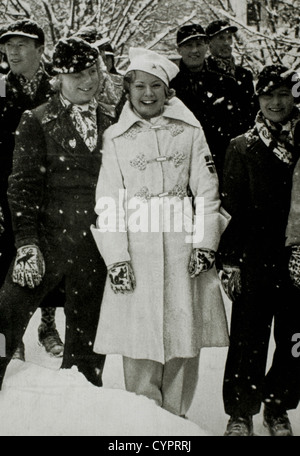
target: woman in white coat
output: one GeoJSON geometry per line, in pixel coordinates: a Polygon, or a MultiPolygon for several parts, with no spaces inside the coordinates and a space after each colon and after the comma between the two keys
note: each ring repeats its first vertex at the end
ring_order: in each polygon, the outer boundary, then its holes
{"type": "Polygon", "coordinates": [[[95,240],[109,271],[94,350],[98,353],[122,354],[126,389],[155,400],[157,404],[177,415],[184,416],[191,404],[197,383],[200,349],[204,346],[224,346],[228,344],[227,324],[214,259],[221,235],[228,223],[230,217],[220,206],[217,173],[200,124],[180,100],[170,94],[169,82],[178,73],[178,67],[164,57],[148,50],[132,48],[129,54],[131,62],[125,76],[125,86],[128,98],[118,122],[104,133],[103,158],[96,198],[97,226],[92,228],[95,240]]]}

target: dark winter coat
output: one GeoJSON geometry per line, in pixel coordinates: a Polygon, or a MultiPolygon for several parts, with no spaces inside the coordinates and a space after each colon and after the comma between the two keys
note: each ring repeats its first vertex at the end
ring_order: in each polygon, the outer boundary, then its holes
{"type": "Polygon", "coordinates": [[[36,96],[32,100],[28,95],[24,94],[20,83],[16,76],[11,71],[6,77],[6,98],[0,98],[0,171],[0,194],[1,196],[6,193],[7,185],[7,179],[11,172],[12,162],[12,157],[15,144],[15,136],[14,136],[22,115],[24,111],[33,109],[46,102],[52,94],[51,87],[49,82],[50,78],[46,72],[42,79],[37,91],[36,96]]]}
{"type": "Polygon", "coordinates": [[[31,316],[47,296],[63,282],[65,286],[65,300],[66,330],[62,368],[70,368],[74,365],[97,385],[99,380],[94,378],[93,367],[102,370],[105,357],[93,353],[93,347],[100,311],[103,291],[106,278],[106,268],[91,234],[90,226],[95,220],[95,191],[101,163],[102,134],[111,122],[98,110],[98,142],[93,152],[90,151],[75,128],[68,108],[64,108],[57,95],[47,103],[33,110],[24,113],[17,130],[12,173],[9,179],[8,197],[12,218],[14,234],[17,248],[23,245],[34,244],[39,246],[45,260],[45,274],[40,285],[31,290],[13,283],[11,276],[14,260],[0,292],[0,333],[5,334],[8,362],[22,338],[31,316]]]}
{"type": "Polygon", "coordinates": [[[212,61],[208,58],[204,63],[203,71],[194,73],[189,70],[182,61],[180,64],[180,71],[171,83],[171,87],[175,89],[177,97],[181,99],[194,114],[201,124],[204,130],[208,144],[212,153],[220,179],[222,178],[223,164],[226,150],[231,139],[245,132],[253,125],[256,108],[253,103],[253,96],[254,92],[253,79],[251,72],[239,66],[236,67],[236,78],[220,73],[214,65],[212,61]]]}
{"type": "Polygon", "coordinates": [[[286,243],[287,246],[300,245],[300,160],[298,160],[294,171],[291,203],[291,207],[288,222],[286,233],[287,238],[286,243]]]}
{"type": "Polygon", "coordinates": [[[292,181],[294,166],[286,164],[276,156],[272,149],[267,147],[254,130],[251,135],[247,134],[232,140],[226,155],[223,182],[223,206],[232,215],[232,219],[221,240],[220,250],[225,263],[239,266],[241,270],[241,293],[232,304],[230,342],[224,374],[223,393],[225,413],[231,416],[251,416],[259,413],[262,402],[268,403],[275,410],[287,410],[296,408],[299,402],[300,369],[299,362],[292,354],[292,338],[299,329],[300,310],[299,305],[300,300],[299,291],[291,282],[288,270],[289,250],[285,246],[285,233],[290,206],[292,181]],[[271,366],[267,372],[268,349],[272,324],[276,347],[271,366]]]}
{"type": "Polygon", "coordinates": [[[260,293],[260,290],[275,289],[284,286],[289,286],[288,273],[288,253],[285,247],[285,233],[290,209],[292,180],[294,165],[290,166],[281,161],[262,141],[254,128],[251,135],[243,135],[232,140],[226,154],[223,178],[223,206],[231,215],[232,219],[222,238],[220,249],[224,263],[240,266],[242,273],[242,285],[245,293],[260,293]]]}
{"type": "Polygon", "coordinates": [[[28,244],[48,244],[53,242],[57,245],[62,244],[66,249],[69,244],[74,245],[89,235],[89,227],[95,220],[94,206],[95,202],[95,191],[101,163],[101,152],[102,134],[110,124],[109,119],[98,110],[98,143],[94,153],[90,152],[74,126],[69,113],[69,109],[63,107],[58,97],[54,96],[50,101],[31,112],[26,112],[22,117],[17,133],[14,157],[13,172],[9,179],[8,197],[11,210],[16,247],[28,244]]]}
{"type": "Polygon", "coordinates": [[[50,79],[49,75],[45,73],[37,90],[35,97],[32,100],[28,95],[24,94],[22,87],[17,77],[11,71],[6,77],[6,97],[0,98],[0,204],[3,208],[5,224],[5,231],[3,235],[0,239],[0,251],[2,255],[0,262],[1,269],[0,274],[0,285],[4,279],[11,260],[14,253],[13,236],[11,225],[10,215],[7,198],[8,178],[12,170],[12,162],[15,143],[15,133],[22,115],[25,110],[33,109],[46,102],[52,93],[49,81],[50,79]]]}

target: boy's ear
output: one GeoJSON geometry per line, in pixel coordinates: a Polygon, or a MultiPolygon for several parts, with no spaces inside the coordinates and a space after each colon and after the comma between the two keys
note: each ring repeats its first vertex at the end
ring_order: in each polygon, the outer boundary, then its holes
{"type": "Polygon", "coordinates": [[[40,45],[38,49],[41,56],[43,55],[45,50],[45,46],[44,45],[40,45]]]}

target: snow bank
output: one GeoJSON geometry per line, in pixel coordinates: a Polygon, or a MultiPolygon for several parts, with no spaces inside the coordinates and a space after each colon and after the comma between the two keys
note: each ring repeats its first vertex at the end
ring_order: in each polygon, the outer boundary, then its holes
{"type": "Polygon", "coordinates": [[[23,363],[14,359],[9,365],[0,397],[0,436],[144,436],[203,436],[208,435],[194,423],[177,417],[162,409],[149,399],[121,390],[116,389],[98,388],[86,381],[85,377],[74,368],[70,370],[49,369],[29,363],[23,363]]]}

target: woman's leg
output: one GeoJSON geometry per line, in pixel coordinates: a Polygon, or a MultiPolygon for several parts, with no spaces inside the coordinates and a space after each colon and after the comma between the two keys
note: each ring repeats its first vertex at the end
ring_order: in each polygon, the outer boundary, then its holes
{"type": "Polygon", "coordinates": [[[161,389],[163,374],[163,365],[155,361],[142,359],[136,359],[125,357],[123,357],[123,364],[125,383],[126,390],[134,393],[148,397],[150,399],[155,401],[158,406],[162,406],[163,401],[161,389]]]}
{"type": "Polygon", "coordinates": [[[176,415],[185,416],[191,406],[194,396],[198,381],[199,362],[200,356],[193,358],[176,358],[171,360],[164,365],[162,386],[163,408],[176,415]]]}

